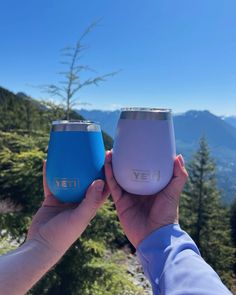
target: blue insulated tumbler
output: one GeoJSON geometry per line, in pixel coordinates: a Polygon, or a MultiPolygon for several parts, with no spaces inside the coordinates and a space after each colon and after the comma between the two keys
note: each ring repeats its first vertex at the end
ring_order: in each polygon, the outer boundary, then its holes
{"type": "Polygon", "coordinates": [[[62,202],[79,202],[85,197],[86,191],[90,184],[96,179],[104,179],[104,173],[103,169],[105,157],[105,150],[100,126],[96,123],[88,121],[53,121],[48,149],[46,168],[46,177],[49,188],[53,195],[62,202]]]}

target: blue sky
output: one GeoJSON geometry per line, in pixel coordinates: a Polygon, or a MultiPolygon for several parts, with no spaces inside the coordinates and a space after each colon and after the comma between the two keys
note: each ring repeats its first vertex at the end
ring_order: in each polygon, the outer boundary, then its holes
{"type": "Polygon", "coordinates": [[[84,1],[74,0],[9,0],[0,2],[0,85],[15,92],[23,91],[35,98],[47,98],[46,94],[40,92],[38,88],[30,85],[37,85],[55,83],[62,78],[57,73],[64,69],[60,63],[60,49],[69,45],[73,45],[86,27],[93,21],[102,17],[102,21],[98,25],[85,40],[88,47],[81,61],[82,64],[88,64],[100,74],[122,69],[120,73],[98,87],[92,86],[81,91],[78,97],[79,101],[90,103],[89,108],[111,109],[128,106],[165,107],[172,108],[174,112],[181,112],[191,109],[207,109],[216,114],[227,115],[236,114],[236,0],[230,0],[128,0],[113,1],[109,0],[88,0],[84,1]]]}

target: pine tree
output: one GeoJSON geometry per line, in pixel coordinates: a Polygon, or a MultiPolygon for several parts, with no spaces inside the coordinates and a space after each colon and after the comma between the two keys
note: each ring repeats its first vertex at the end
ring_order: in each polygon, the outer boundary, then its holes
{"type": "Polygon", "coordinates": [[[205,138],[201,138],[199,148],[192,160],[188,165],[189,179],[181,201],[180,221],[182,226],[191,236],[198,246],[202,256],[213,268],[221,277],[224,282],[230,287],[232,287],[233,281],[233,265],[234,251],[231,240],[231,230],[229,222],[229,211],[221,202],[221,197],[220,192],[217,187],[216,178],[216,166],[210,155],[210,152],[205,138]]]}
{"type": "MultiPolygon", "coordinates": [[[[236,249],[236,199],[235,199],[231,206],[230,213],[230,220],[232,231],[232,238],[235,249],[236,249]]],[[[234,273],[236,277],[236,254],[235,252],[234,267],[234,273]]]]}
{"type": "MultiPolygon", "coordinates": [[[[61,260],[53,269],[44,276],[36,286],[26,294],[33,295],[44,294],[51,295],[60,294],[67,295],[88,294],[107,295],[111,294],[119,295],[124,293],[142,295],[144,290],[134,285],[124,263],[126,259],[124,252],[117,250],[120,246],[127,242],[121,229],[115,212],[113,203],[109,199],[100,210],[80,239],[74,243],[61,260]]],[[[14,245],[22,243],[24,239],[32,217],[42,201],[43,197],[42,172],[43,159],[46,157],[45,151],[48,140],[48,134],[43,135],[36,131],[22,135],[17,132],[0,132],[0,249],[0,254],[4,253],[10,250],[12,241],[14,241],[14,245]]],[[[105,142],[106,148],[111,148],[108,136],[105,142]]]]}
{"type": "Polygon", "coordinates": [[[231,218],[230,218],[232,230],[232,236],[235,247],[236,245],[236,199],[235,199],[231,206],[231,218]]]}

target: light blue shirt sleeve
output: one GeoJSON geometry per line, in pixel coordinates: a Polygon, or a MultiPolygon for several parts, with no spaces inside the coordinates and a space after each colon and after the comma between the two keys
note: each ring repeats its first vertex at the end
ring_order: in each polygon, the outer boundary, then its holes
{"type": "Polygon", "coordinates": [[[232,294],[224,285],[216,273],[202,258],[196,245],[187,233],[181,229],[178,224],[170,224],[172,225],[165,226],[155,231],[141,242],[137,249],[137,254],[140,260],[144,270],[144,273],[151,283],[154,295],[228,295],[232,294]]]}

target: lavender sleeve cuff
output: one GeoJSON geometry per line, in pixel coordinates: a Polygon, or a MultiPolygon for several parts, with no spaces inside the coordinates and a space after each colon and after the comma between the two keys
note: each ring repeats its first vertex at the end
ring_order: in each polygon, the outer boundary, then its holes
{"type": "Polygon", "coordinates": [[[232,294],[223,284],[214,270],[201,258],[200,253],[196,245],[187,233],[181,229],[178,224],[173,224],[162,227],[151,234],[141,242],[137,249],[137,254],[143,267],[146,276],[152,285],[153,294],[158,295],[198,295],[202,294],[207,295],[227,295],[232,294]]]}

